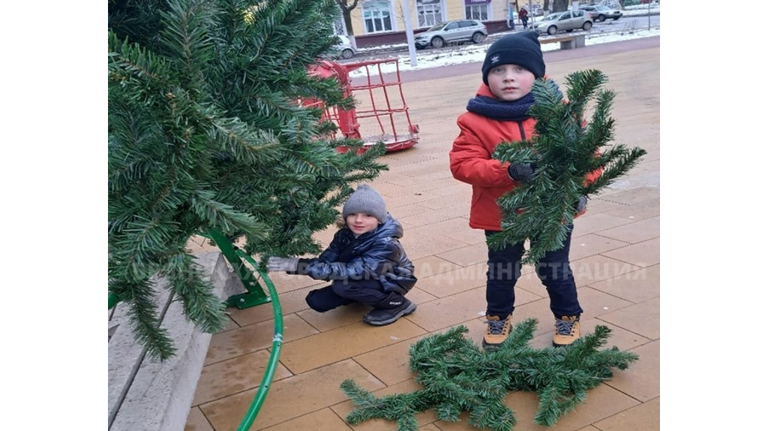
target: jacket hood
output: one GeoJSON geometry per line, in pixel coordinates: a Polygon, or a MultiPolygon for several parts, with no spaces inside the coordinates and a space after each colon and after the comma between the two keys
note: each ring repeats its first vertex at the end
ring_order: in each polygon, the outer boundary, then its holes
{"type": "Polygon", "coordinates": [[[376,237],[388,237],[400,239],[403,235],[403,229],[400,223],[395,219],[388,213],[385,222],[378,225],[378,227],[372,231],[365,234],[361,235],[361,238],[369,236],[376,237]]]}

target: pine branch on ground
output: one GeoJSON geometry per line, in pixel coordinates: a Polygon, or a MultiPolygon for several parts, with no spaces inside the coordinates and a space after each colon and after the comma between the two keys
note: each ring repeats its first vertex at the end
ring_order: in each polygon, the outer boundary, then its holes
{"type": "Polygon", "coordinates": [[[573,222],[576,204],[581,196],[594,195],[635,166],[646,151],[641,148],[628,148],[621,144],[609,145],[614,136],[615,120],[609,116],[616,93],[602,88],[608,78],[599,70],[587,70],[572,73],[566,77],[567,99],[552,80],[536,80],[533,89],[535,103],[528,113],[537,120],[535,137],[527,141],[510,143],[505,142],[497,146],[493,157],[503,162],[518,163],[535,163],[538,169],[532,181],[522,184],[500,198],[498,203],[502,213],[502,232],[491,239],[488,245],[494,249],[531,240],[531,245],[523,257],[523,264],[537,264],[547,251],[562,249],[569,225],[573,222]],[[585,182],[588,174],[603,168],[602,174],[590,185],[585,182]],[[585,115],[592,106],[591,121],[586,121],[585,115]]]}
{"type": "Polygon", "coordinates": [[[409,366],[422,389],[411,393],[389,395],[379,398],[349,380],[342,382],[341,389],[357,407],[347,416],[347,422],[356,425],[371,419],[383,419],[397,421],[398,431],[414,431],[418,429],[415,415],[433,408],[439,421],[457,422],[462,411],[470,413],[468,423],[476,428],[498,431],[509,431],[516,425],[514,413],[503,402],[509,390],[535,392],[539,395],[539,406],[534,422],[540,425],[552,426],[564,415],[586,401],[588,391],[611,377],[613,368],[624,370],[639,357],[634,353],[621,351],[616,347],[600,350],[606,343],[611,331],[606,326],[596,326],[594,333],[585,335],[569,347],[536,349],[529,346],[536,327],[536,319],[529,319],[515,326],[507,340],[495,351],[485,351],[463,335],[469,331],[465,326],[454,327],[441,334],[434,334],[411,345],[409,366]]]}

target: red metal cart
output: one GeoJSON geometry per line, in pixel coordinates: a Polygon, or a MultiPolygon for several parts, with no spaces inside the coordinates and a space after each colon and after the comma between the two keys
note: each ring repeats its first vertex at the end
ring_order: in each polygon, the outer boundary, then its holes
{"type": "MultiPolygon", "coordinates": [[[[335,77],[340,84],[345,96],[352,95],[357,103],[354,109],[342,110],[336,107],[326,108],[323,118],[333,122],[337,125],[339,136],[364,141],[364,149],[382,141],[388,152],[410,148],[418,142],[419,125],[412,124],[402,89],[399,67],[397,59],[387,60],[372,60],[340,64],[328,61],[322,61],[310,68],[309,73],[316,76],[327,77],[335,77]],[[358,70],[362,71],[354,79],[349,75],[358,70]],[[393,68],[395,72],[387,72],[387,68],[393,68]]],[[[304,101],[304,106],[311,106],[313,102],[304,101]]],[[[339,151],[346,151],[347,147],[339,147],[339,151]]]]}

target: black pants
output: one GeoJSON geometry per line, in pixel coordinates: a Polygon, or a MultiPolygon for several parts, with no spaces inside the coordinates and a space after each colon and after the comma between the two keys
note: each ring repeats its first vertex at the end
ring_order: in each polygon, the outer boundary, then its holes
{"type": "Polygon", "coordinates": [[[521,18],[522,22],[524,26],[524,29],[527,29],[528,18],[526,16],[525,18],[521,18]]]}
{"type": "MultiPolygon", "coordinates": [[[[492,250],[489,246],[486,296],[487,306],[486,314],[498,316],[503,319],[514,311],[515,296],[514,287],[521,274],[522,265],[520,261],[524,252],[524,244],[515,244],[499,250],[492,250]]],[[[580,315],[583,311],[578,301],[576,287],[569,261],[569,256],[572,228],[570,225],[563,247],[559,250],[547,252],[536,267],[536,274],[546,288],[550,299],[550,309],[556,317],[580,315]]],[[[485,231],[486,239],[498,233],[494,231],[485,231]]]]}
{"type": "Polygon", "coordinates": [[[310,291],[305,299],[308,305],[313,309],[319,312],[325,312],[343,305],[347,305],[356,302],[375,307],[389,300],[391,294],[398,295],[391,292],[385,292],[380,282],[376,280],[365,280],[349,281],[337,280],[330,285],[319,289],[310,291]]]}

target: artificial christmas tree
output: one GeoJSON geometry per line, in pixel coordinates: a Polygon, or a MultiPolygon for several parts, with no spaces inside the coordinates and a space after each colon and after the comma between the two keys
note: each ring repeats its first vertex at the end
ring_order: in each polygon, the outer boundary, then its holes
{"type": "Polygon", "coordinates": [[[184,304],[185,315],[206,333],[222,328],[225,318],[221,301],[215,297],[185,246],[193,234],[213,232],[231,240],[245,235],[247,254],[294,256],[321,250],[311,235],[334,222],[338,206],[352,191],[351,183],[373,179],[386,167],[375,160],[385,151],[380,145],[361,154],[356,151],[337,152],[337,146],[360,147],[361,142],[327,139],[331,122],[320,123],[321,110],[301,107],[300,99],[321,100],[325,106],[353,107],[354,101],[343,96],[336,80],[309,77],[307,68],[336,43],[331,24],[339,13],[334,0],[276,0],[254,1],[224,0],[111,0],[109,4],[108,61],[109,98],[108,103],[109,294],[130,307],[132,330],[151,356],[165,359],[174,353],[173,343],[159,326],[152,278],[156,273],[167,277],[174,296],[184,304]]]}

